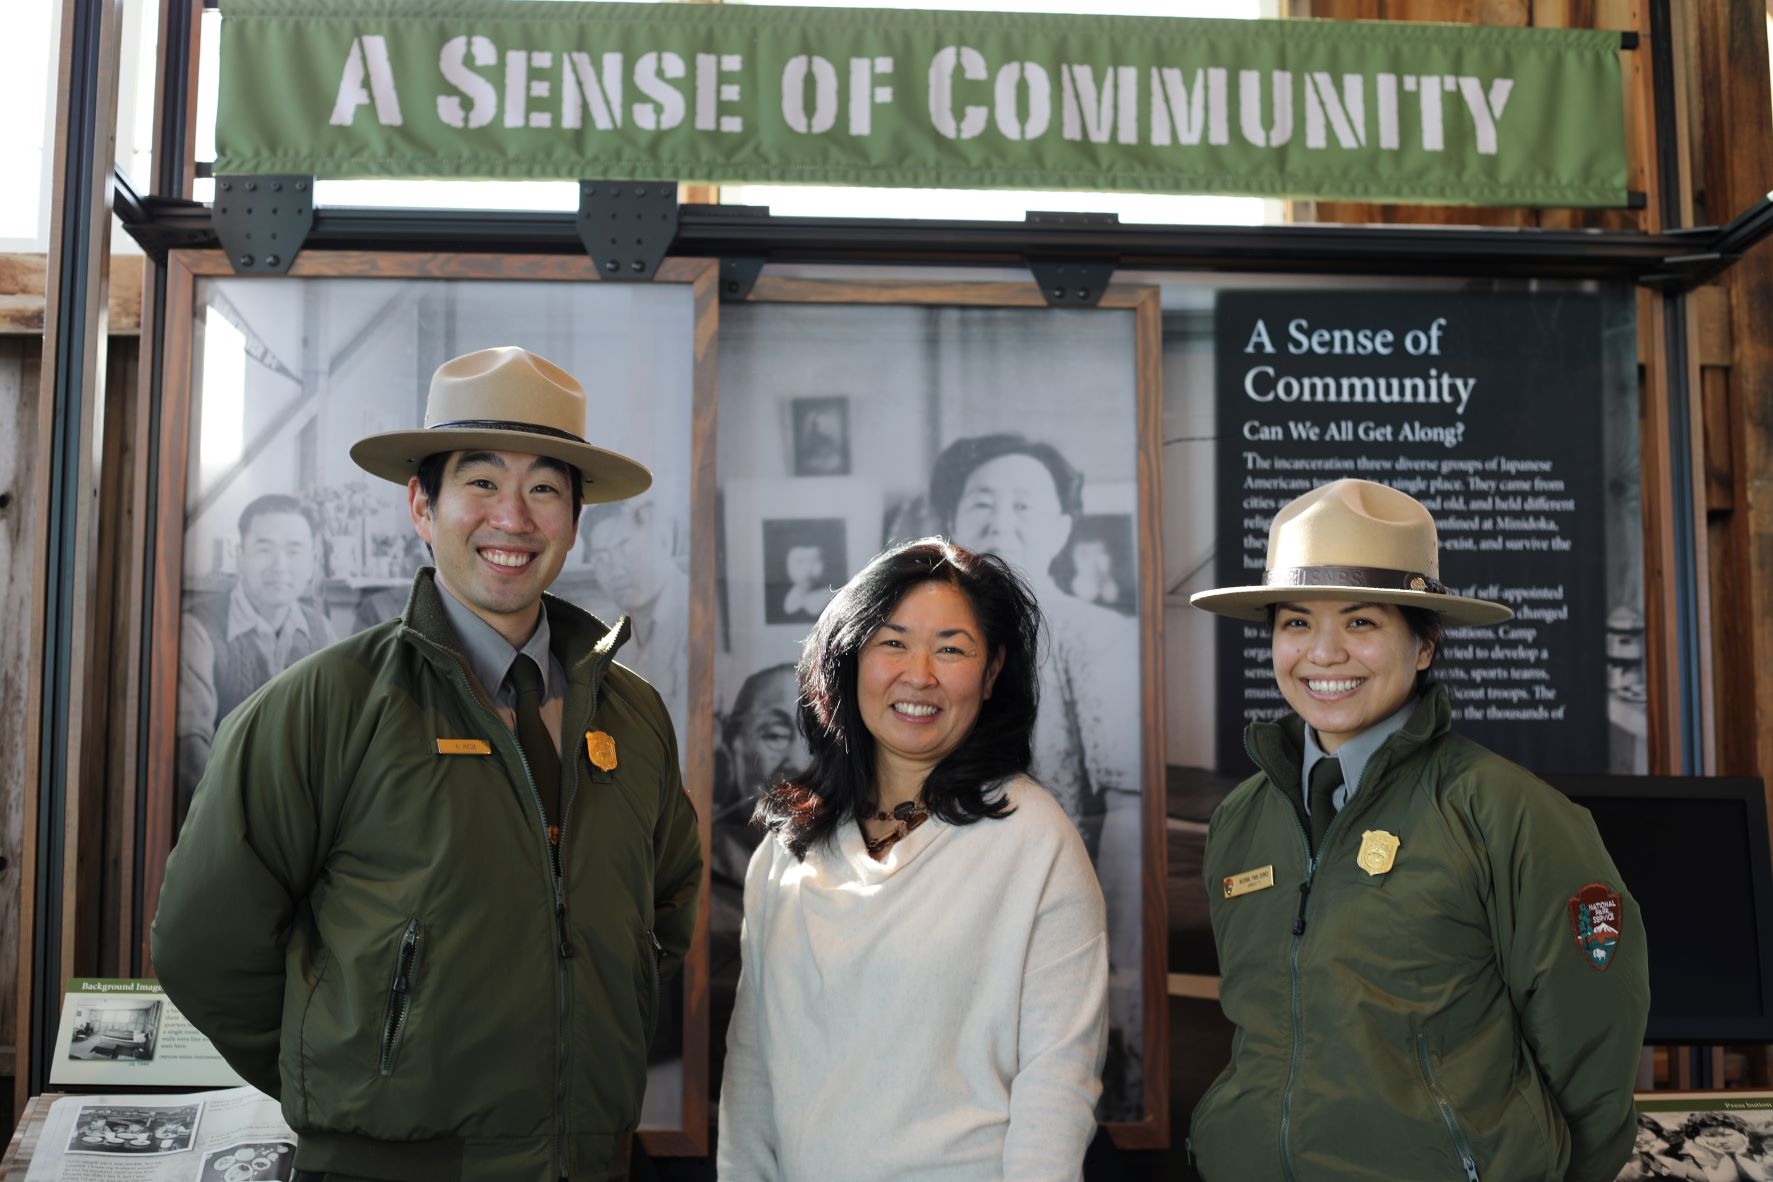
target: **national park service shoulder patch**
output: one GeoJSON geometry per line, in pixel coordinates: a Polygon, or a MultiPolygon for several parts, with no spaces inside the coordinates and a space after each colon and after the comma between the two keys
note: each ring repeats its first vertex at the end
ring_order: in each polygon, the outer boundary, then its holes
{"type": "Polygon", "coordinates": [[[1622,918],[1621,901],[1617,892],[1605,883],[1592,883],[1583,887],[1568,902],[1569,919],[1577,948],[1592,967],[1604,972],[1611,964],[1620,934],[1618,926],[1622,918]]]}

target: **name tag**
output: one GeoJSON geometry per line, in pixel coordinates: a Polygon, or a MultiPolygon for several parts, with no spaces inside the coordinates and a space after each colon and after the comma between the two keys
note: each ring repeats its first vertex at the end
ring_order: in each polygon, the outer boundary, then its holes
{"type": "Polygon", "coordinates": [[[491,745],[486,740],[466,738],[437,738],[436,743],[437,753],[441,755],[489,755],[493,752],[491,745]]]}
{"type": "Polygon", "coordinates": [[[1224,897],[1228,899],[1270,888],[1274,885],[1274,869],[1271,864],[1260,868],[1225,877],[1223,881],[1224,897]]]}

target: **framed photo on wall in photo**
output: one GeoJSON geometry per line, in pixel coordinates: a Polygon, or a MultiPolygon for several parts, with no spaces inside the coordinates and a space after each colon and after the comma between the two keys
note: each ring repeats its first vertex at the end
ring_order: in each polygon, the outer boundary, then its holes
{"type": "Polygon", "coordinates": [[[764,601],[766,624],[813,624],[834,590],[830,573],[846,568],[846,522],[841,518],[766,519],[762,524],[765,580],[764,601]]]}
{"type": "MultiPolygon", "coordinates": [[[[222,718],[262,684],[311,651],[403,615],[417,570],[432,561],[411,520],[408,489],[361,471],[348,453],[359,438],[421,426],[432,373],[445,360],[495,346],[518,344],[576,376],[585,385],[591,443],[637,460],[653,474],[651,489],[631,500],[586,505],[551,592],[612,625],[625,615],[633,625],[616,658],[657,689],[675,730],[687,791],[705,819],[712,784],[713,481],[696,457],[712,446],[714,377],[706,344],[715,333],[714,263],[667,259],[656,283],[605,284],[589,259],[544,256],[348,255],[305,252],[286,276],[236,276],[220,252],[175,251],[169,261],[169,348],[160,441],[160,504],[149,676],[147,914],[154,913],[167,857],[222,718]]],[[[706,955],[699,944],[663,1000],[650,1055],[641,1133],[653,1152],[703,1152],[707,1134],[706,955]]]]}
{"type": "Polygon", "coordinates": [[[1157,472],[1160,326],[1155,290],[1115,287],[1096,309],[1048,309],[1032,285],[851,283],[765,277],[745,303],[722,306],[718,456],[723,510],[721,586],[731,608],[732,629],[714,665],[722,747],[716,785],[712,912],[713,1010],[717,1032],[732,1001],[744,864],[759,835],[744,824],[766,783],[806,753],[781,702],[792,702],[792,670],[827,588],[838,586],[887,545],[935,534],[1008,561],[1027,579],[1045,619],[1033,772],[1078,827],[1108,900],[1110,1046],[1098,1114],[1122,1145],[1162,1144],[1167,1125],[1163,865],[1162,691],[1155,653],[1161,604],[1157,472]],[[868,442],[843,448],[845,476],[808,475],[809,456],[835,454],[828,438],[868,442]],[[785,412],[793,427],[786,440],[776,428],[785,412]]]}
{"type": "Polygon", "coordinates": [[[790,403],[793,435],[793,471],[796,476],[843,476],[851,474],[851,459],[848,399],[840,396],[794,398],[790,403]]]}

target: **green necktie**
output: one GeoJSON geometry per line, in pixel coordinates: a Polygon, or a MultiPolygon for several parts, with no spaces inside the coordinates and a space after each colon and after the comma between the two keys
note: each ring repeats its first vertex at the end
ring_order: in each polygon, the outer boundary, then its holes
{"type": "Polygon", "coordinates": [[[526,654],[519,654],[510,667],[509,675],[516,692],[515,703],[516,733],[541,799],[549,826],[551,840],[557,840],[557,829],[560,807],[560,764],[556,746],[541,716],[542,673],[535,661],[526,654]]]}
{"type": "Polygon", "coordinates": [[[1314,854],[1320,849],[1323,836],[1335,814],[1334,792],[1343,782],[1343,768],[1336,756],[1324,756],[1314,765],[1310,777],[1308,802],[1309,812],[1310,844],[1314,854]]]}

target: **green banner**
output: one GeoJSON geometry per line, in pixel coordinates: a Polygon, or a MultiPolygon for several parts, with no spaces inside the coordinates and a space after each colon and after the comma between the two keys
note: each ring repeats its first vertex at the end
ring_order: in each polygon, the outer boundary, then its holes
{"type": "Polygon", "coordinates": [[[1497,205],[1624,206],[1628,196],[1617,32],[1328,21],[1231,21],[1098,16],[496,0],[223,0],[218,172],[305,172],[323,176],[661,179],[973,188],[1086,189],[1497,205]]]}

